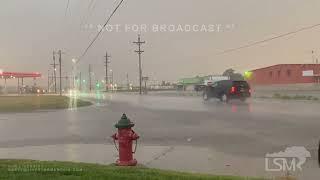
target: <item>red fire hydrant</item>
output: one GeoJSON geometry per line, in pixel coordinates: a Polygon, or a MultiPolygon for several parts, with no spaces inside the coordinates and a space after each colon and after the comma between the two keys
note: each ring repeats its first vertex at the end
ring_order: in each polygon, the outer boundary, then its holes
{"type": "Polygon", "coordinates": [[[119,166],[134,166],[137,164],[137,160],[133,159],[133,155],[136,151],[137,145],[137,141],[139,137],[135,132],[131,129],[135,124],[128,119],[126,115],[127,114],[123,114],[121,118],[117,124],[114,126],[118,129],[118,133],[115,133],[112,137],[114,141],[115,146],[119,153],[119,159],[115,163],[119,166]],[[134,141],[136,142],[134,151],[132,151],[133,140],[134,141]],[[118,140],[118,146],[117,148],[116,140],[118,140]]]}

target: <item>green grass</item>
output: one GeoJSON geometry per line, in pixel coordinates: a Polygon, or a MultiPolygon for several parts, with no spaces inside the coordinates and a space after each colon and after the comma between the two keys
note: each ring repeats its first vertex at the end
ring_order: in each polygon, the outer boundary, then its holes
{"type": "Polygon", "coordinates": [[[0,179],[13,180],[21,179],[26,180],[50,179],[67,180],[81,179],[86,180],[92,179],[93,180],[98,180],[102,179],[107,180],[119,180],[117,179],[126,180],[253,180],[253,178],[236,177],[226,176],[216,176],[199,174],[195,174],[171,171],[160,170],[154,169],[150,169],[143,166],[133,167],[118,167],[111,165],[106,166],[102,165],[80,163],[62,162],[46,162],[40,161],[18,160],[0,160],[0,179]]]}
{"type": "MultiPolygon", "coordinates": [[[[38,96],[34,95],[36,96],[0,96],[0,112],[25,112],[37,110],[52,109],[62,109],[69,108],[70,100],[70,98],[65,96],[48,96],[42,95],[38,96]]],[[[88,106],[92,104],[91,102],[80,100],[78,98],[77,103],[77,107],[88,106]]]]}

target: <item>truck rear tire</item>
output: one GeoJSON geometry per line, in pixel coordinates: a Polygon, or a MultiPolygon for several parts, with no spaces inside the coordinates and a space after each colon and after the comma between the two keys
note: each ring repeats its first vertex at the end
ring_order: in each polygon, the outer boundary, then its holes
{"type": "Polygon", "coordinates": [[[228,103],[229,102],[229,98],[227,94],[222,94],[219,99],[220,99],[220,101],[224,103],[228,103]]]}
{"type": "Polygon", "coordinates": [[[241,103],[242,102],[246,102],[247,99],[243,97],[244,98],[240,98],[241,103]]]}
{"type": "Polygon", "coordinates": [[[208,101],[210,99],[207,91],[204,91],[203,94],[203,99],[204,101],[208,101]]]}

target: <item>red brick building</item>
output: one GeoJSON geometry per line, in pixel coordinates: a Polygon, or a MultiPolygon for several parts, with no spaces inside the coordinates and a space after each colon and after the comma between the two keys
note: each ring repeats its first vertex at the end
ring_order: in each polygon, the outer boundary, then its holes
{"type": "Polygon", "coordinates": [[[291,84],[314,83],[319,83],[320,81],[320,64],[280,64],[272,66],[253,70],[250,72],[250,76],[248,80],[250,84],[255,85],[259,85],[282,84],[291,84]]]}

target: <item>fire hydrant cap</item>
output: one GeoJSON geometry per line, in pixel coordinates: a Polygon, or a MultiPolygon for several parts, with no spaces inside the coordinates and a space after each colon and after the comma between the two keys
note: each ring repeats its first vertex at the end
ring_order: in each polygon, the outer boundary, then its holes
{"type": "Polygon", "coordinates": [[[135,125],[134,123],[130,121],[131,120],[127,118],[126,114],[123,114],[121,118],[115,126],[116,128],[121,129],[130,128],[134,126],[135,125]]]}

